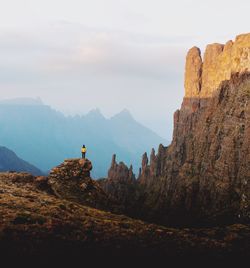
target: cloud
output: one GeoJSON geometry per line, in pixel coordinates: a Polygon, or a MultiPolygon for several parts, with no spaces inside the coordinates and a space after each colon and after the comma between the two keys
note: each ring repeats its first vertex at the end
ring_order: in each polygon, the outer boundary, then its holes
{"type": "Polygon", "coordinates": [[[160,127],[162,121],[152,118],[163,117],[170,110],[168,118],[172,118],[172,112],[176,107],[181,94],[183,70],[185,55],[185,49],[183,45],[187,41],[187,37],[167,37],[155,35],[136,34],[130,32],[88,27],[80,24],[69,23],[65,21],[51,24],[49,28],[42,28],[36,31],[18,31],[0,32],[0,82],[1,98],[20,97],[35,97],[40,96],[44,101],[60,110],[83,113],[95,107],[100,107],[106,115],[110,116],[123,108],[129,108],[138,119],[150,126],[149,121],[155,121],[152,125],[155,129],[156,121],[160,127]],[[147,109],[154,103],[155,108],[152,110],[147,109]],[[82,105],[82,98],[85,98],[85,106],[82,105]],[[177,90],[178,86],[180,90],[178,94],[177,90]],[[168,100],[171,94],[171,101],[168,100]]]}
{"type": "MultiPolygon", "coordinates": [[[[120,32],[101,29],[92,29],[84,28],[77,31],[72,39],[76,41],[63,49],[60,54],[56,54],[50,55],[44,63],[44,68],[51,72],[67,72],[71,74],[93,75],[112,75],[133,76],[157,79],[180,73],[183,65],[184,57],[184,49],[180,44],[183,39],[174,37],[170,42],[170,38],[164,38],[152,36],[131,34],[126,32],[120,32]]],[[[61,40],[60,36],[56,39],[61,40]]],[[[75,29],[74,25],[71,27],[75,29]]]]}

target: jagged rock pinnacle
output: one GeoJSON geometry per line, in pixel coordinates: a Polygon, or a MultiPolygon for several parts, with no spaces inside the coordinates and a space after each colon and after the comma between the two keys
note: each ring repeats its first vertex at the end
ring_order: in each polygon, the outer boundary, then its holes
{"type": "Polygon", "coordinates": [[[237,36],[235,42],[230,40],[225,45],[216,43],[208,45],[205,50],[203,62],[200,53],[200,49],[196,47],[191,48],[187,54],[185,74],[185,98],[210,98],[217,89],[222,81],[230,79],[232,74],[237,73],[242,73],[250,70],[250,33],[237,36]]]}
{"type": "Polygon", "coordinates": [[[143,155],[142,160],[142,170],[146,168],[148,165],[148,157],[146,151],[143,155]]]}
{"type": "Polygon", "coordinates": [[[111,165],[113,168],[116,164],[116,154],[113,154],[112,159],[111,165]]]}
{"type": "Polygon", "coordinates": [[[189,98],[196,97],[199,95],[201,88],[202,65],[202,63],[201,52],[199,48],[195,47],[194,47],[189,50],[186,58],[185,77],[185,97],[189,98]]]}
{"type": "Polygon", "coordinates": [[[156,149],[152,148],[150,158],[150,163],[152,163],[155,159],[156,155],[155,154],[155,150],[156,149]]]}

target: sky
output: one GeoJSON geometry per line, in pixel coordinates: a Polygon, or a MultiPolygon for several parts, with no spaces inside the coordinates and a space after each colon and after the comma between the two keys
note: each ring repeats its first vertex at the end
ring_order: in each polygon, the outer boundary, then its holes
{"type": "Polygon", "coordinates": [[[239,34],[249,32],[249,19],[250,1],[214,0],[205,1],[191,0],[67,0],[0,0],[0,100],[21,97],[39,97],[48,105],[67,114],[85,114],[92,109],[99,108],[106,117],[110,117],[125,108],[131,112],[135,119],[152,129],[164,138],[171,140],[173,112],[180,107],[184,92],[184,75],[185,57],[188,49],[195,45],[203,51],[208,43],[220,42],[224,43],[239,34]]]}

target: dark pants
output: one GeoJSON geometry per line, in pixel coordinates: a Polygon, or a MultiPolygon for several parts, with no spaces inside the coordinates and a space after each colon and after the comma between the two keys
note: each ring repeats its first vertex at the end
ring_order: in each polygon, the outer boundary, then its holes
{"type": "Polygon", "coordinates": [[[82,158],[85,159],[85,157],[86,153],[84,152],[82,152],[82,158]]]}

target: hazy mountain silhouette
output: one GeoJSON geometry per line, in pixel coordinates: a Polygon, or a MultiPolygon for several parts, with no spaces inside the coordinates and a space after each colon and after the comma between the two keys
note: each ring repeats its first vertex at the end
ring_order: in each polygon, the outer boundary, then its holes
{"type": "Polygon", "coordinates": [[[11,171],[24,172],[28,172],[34,175],[43,175],[41,171],[39,169],[25,161],[21,159],[12,151],[5,147],[0,146],[0,172],[11,171]]]}
{"type": "Polygon", "coordinates": [[[118,157],[129,164],[132,163],[136,172],[139,166],[142,153],[149,150],[154,146],[158,147],[159,143],[167,143],[164,139],[160,137],[152,131],[134,120],[128,110],[124,110],[118,114],[109,119],[105,118],[98,109],[93,110],[84,116],[65,116],[59,112],[42,103],[40,99],[17,99],[13,100],[5,101],[0,102],[0,138],[1,144],[13,150],[20,156],[44,171],[49,170],[66,158],[79,157],[82,144],[87,146],[87,156],[93,160],[94,167],[93,174],[94,177],[101,177],[106,175],[111,159],[113,153],[116,153],[118,157]]]}

